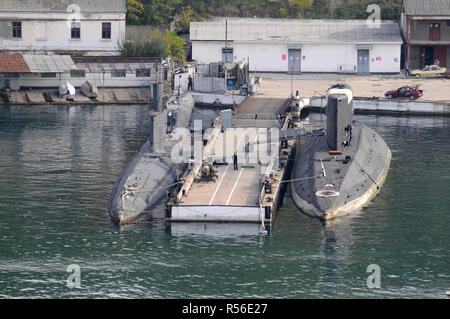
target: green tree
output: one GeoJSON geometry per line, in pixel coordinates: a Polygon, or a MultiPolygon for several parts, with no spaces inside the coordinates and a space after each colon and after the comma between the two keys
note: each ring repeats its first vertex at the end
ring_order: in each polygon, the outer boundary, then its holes
{"type": "Polygon", "coordinates": [[[119,45],[120,51],[122,56],[161,56],[165,55],[166,49],[164,35],[160,30],[156,29],[152,30],[146,39],[142,39],[137,38],[129,40],[124,42],[119,45]]]}
{"type": "Polygon", "coordinates": [[[189,6],[185,7],[183,7],[182,6],[180,14],[175,18],[178,20],[175,25],[175,29],[177,33],[188,33],[189,31],[191,21],[192,22],[198,21],[202,21],[203,19],[189,6]]]}
{"type": "Polygon", "coordinates": [[[366,8],[370,4],[378,4],[381,9],[381,16],[383,20],[399,20],[402,6],[402,0],[153,0],[127,0],[128,11],[127,16],[127,23],[160,26],[166,28],[175,20],[177,26],[175,30],[181,33],[188,32],[190,22],[216,16],[261,17],[296,18],[326,19],[330,18],[339,19],[366,19],[369,15],[366,8]],[[178,15],[178,19],[173,18],[178,15]]]}
{"type": "Polygon", "coordinates": [[[290,4],[294,7],[298,9],[299,13],[297,14],[302,18],[304,18],[306,9],[309,9],[314,4],[314,0],[289,0],[290,4]]]}
{"type": "Polygon", "coordinates": [[[184,50],[184,40],[178,36],[175,32],[171,32],[167,29],[163,32],[159,29],[155,27],[148,35],[135,37],[119,44],[120,51],[122,56],[151,56],[155,57],[162,56],[171,56],[176,61],[182,61],[185,59],[184,50]]]}
{"type": "Polygon", "coordinates": [[[282,7],[278,9],[278,17],[282,18],[286,18],[287,16],[287,10],[284,8],[282,7]]]}
{"type": "Polygon", "coordinates": [[[182,0],[147,0],[144,3],[144,15],[146,16],[146,20],[145,24],[153,25],[158,26],[168,26],[173,19],[174,15],[179,8],[182,4],[182,0]]]}
{"type": "Polygon", "coordinates": [[[164,53],[171,56],[173,60],[178,61],[183,61],[185,58],[184,49],[184,45],[185,43],[183,39],[178,36],[177,36],[175,32],[171,32],[168,30],[166,30],[164,38],[165,49],[164,53]]]}
{"type": "Polygon", "coordinates": [[[140,2],[137,0],[127,0],[127,6],[126,23],[128,24],[135,25],[142,24],[144,17],[144,5],[140,2]]]}
{"type": "Polygon", "coordinates": [[[365,19],[369,17],[370,13],[367,12],[367,7],[371,4],[376,4],[380,6],[381,10],[381,16],[382,20],[390,20],[399,21],[400,19],[402,3],[402,0],[348,0],[346,1],[342,1],[341,5],[336,8],[335,14],[337,18],[344,19],[365,19]]]}

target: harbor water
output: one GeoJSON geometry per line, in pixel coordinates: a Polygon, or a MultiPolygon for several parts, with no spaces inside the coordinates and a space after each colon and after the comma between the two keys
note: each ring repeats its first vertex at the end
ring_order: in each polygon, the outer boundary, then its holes
{"type": "MultiPolygon", "coordinates": [[[[284,208],[280,209],[270,235],[261,237],[253,226],[220,224],[212,225],[191,224],[170,228],[166,227],[164,206],[158,207],[140,223],[118,228],[111,223],[106,212],[107,198],[122,169],[149,136],[145,105],[95,106],[68,106],[0,106],[0,298],[443,298],[450,287],[450,274],[448,245],[450,241],[450,118],[428,117],[355,116],[357,120],[377,131],[391,148],[393,157],[387,180],[378,197],[364,210],[350,217],[325,224],[302,214],[286,199],[284,208]],[[71,265],[80,266],[80,284],[78,288],[68,287],[71,265]],[[379,266],[379,287],[369,287],[367,278],[372,275],[369,265],[379,266]]],[[[314,114],[311,119],[320,121],[321,115],[314,114]]]]}

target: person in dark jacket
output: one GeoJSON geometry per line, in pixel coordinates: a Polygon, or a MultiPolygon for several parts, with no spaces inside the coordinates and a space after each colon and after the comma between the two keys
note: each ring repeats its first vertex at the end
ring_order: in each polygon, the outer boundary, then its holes
{"type": "Polygon", "coordinates": [[[191,75],[189,75],[188,78],[188,89],[190,92],[193,88],[193,80],[191,75]]]}
{"type": "Polygon", "coordinates": [[[238,162],[237,164],[238,158],[236,152],[233,156],[233,160],[234,170],[238,170],[238,162]]]}

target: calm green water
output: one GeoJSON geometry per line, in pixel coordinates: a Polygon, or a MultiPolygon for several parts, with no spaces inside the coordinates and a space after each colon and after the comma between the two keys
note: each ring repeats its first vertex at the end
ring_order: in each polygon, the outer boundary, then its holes
{"type": "Polygon", "coordinates": [[[393,160],[387,181],[380,195],[367,209],[352,217],[327,225],[303,215],[289,204],[280,210],[270,237],[259,237],[254,227],[231,225],[195,225],[166,229],[163,210],[155,209],[152,224],[131,225],[119,230],[111,224],[106,213],[106,202],[110,191],[127,161],[145,140],[148,129],[144,106],[71,107],[67,106],[18,107],[0,106],[0,298],[95,298],[99,297],[150,298],[253,298],[443,298],[450,285],[449,259],[450,191],[450,119],[434,118],[356,117],[380,133],[393,151],[393,160]],[[369,289],[366,284],[369,264],[379,264],[381,271],[381,289],[369,289]],[[67,288],[67,266],[77,264],[81,269],[81,288],[67,288]]]}

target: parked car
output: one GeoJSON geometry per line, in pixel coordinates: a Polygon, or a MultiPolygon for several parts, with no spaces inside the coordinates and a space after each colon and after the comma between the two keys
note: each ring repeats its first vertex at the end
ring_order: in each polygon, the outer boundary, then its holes
{"type": "Polygon", "coordinates": [[[446,74],[447,69],[439,66],[437,65],[428,65],[430,66],[426,66],[422,69],[416,70],[414,70],[409,73],[413,76],[418,76],[416,77],[423,76],[442,76],[446,74]]]}
{"type": "Polygon", "coordinates": [[[419,89],[419,87],[418,86],[414,87],[410,86],[405,86],[395,90],[385,92],[385,96],[391,99],[396,98],[402,97],[411,99],[412,100],[416,99],[423,96],[423,91],[419,89]]]}

